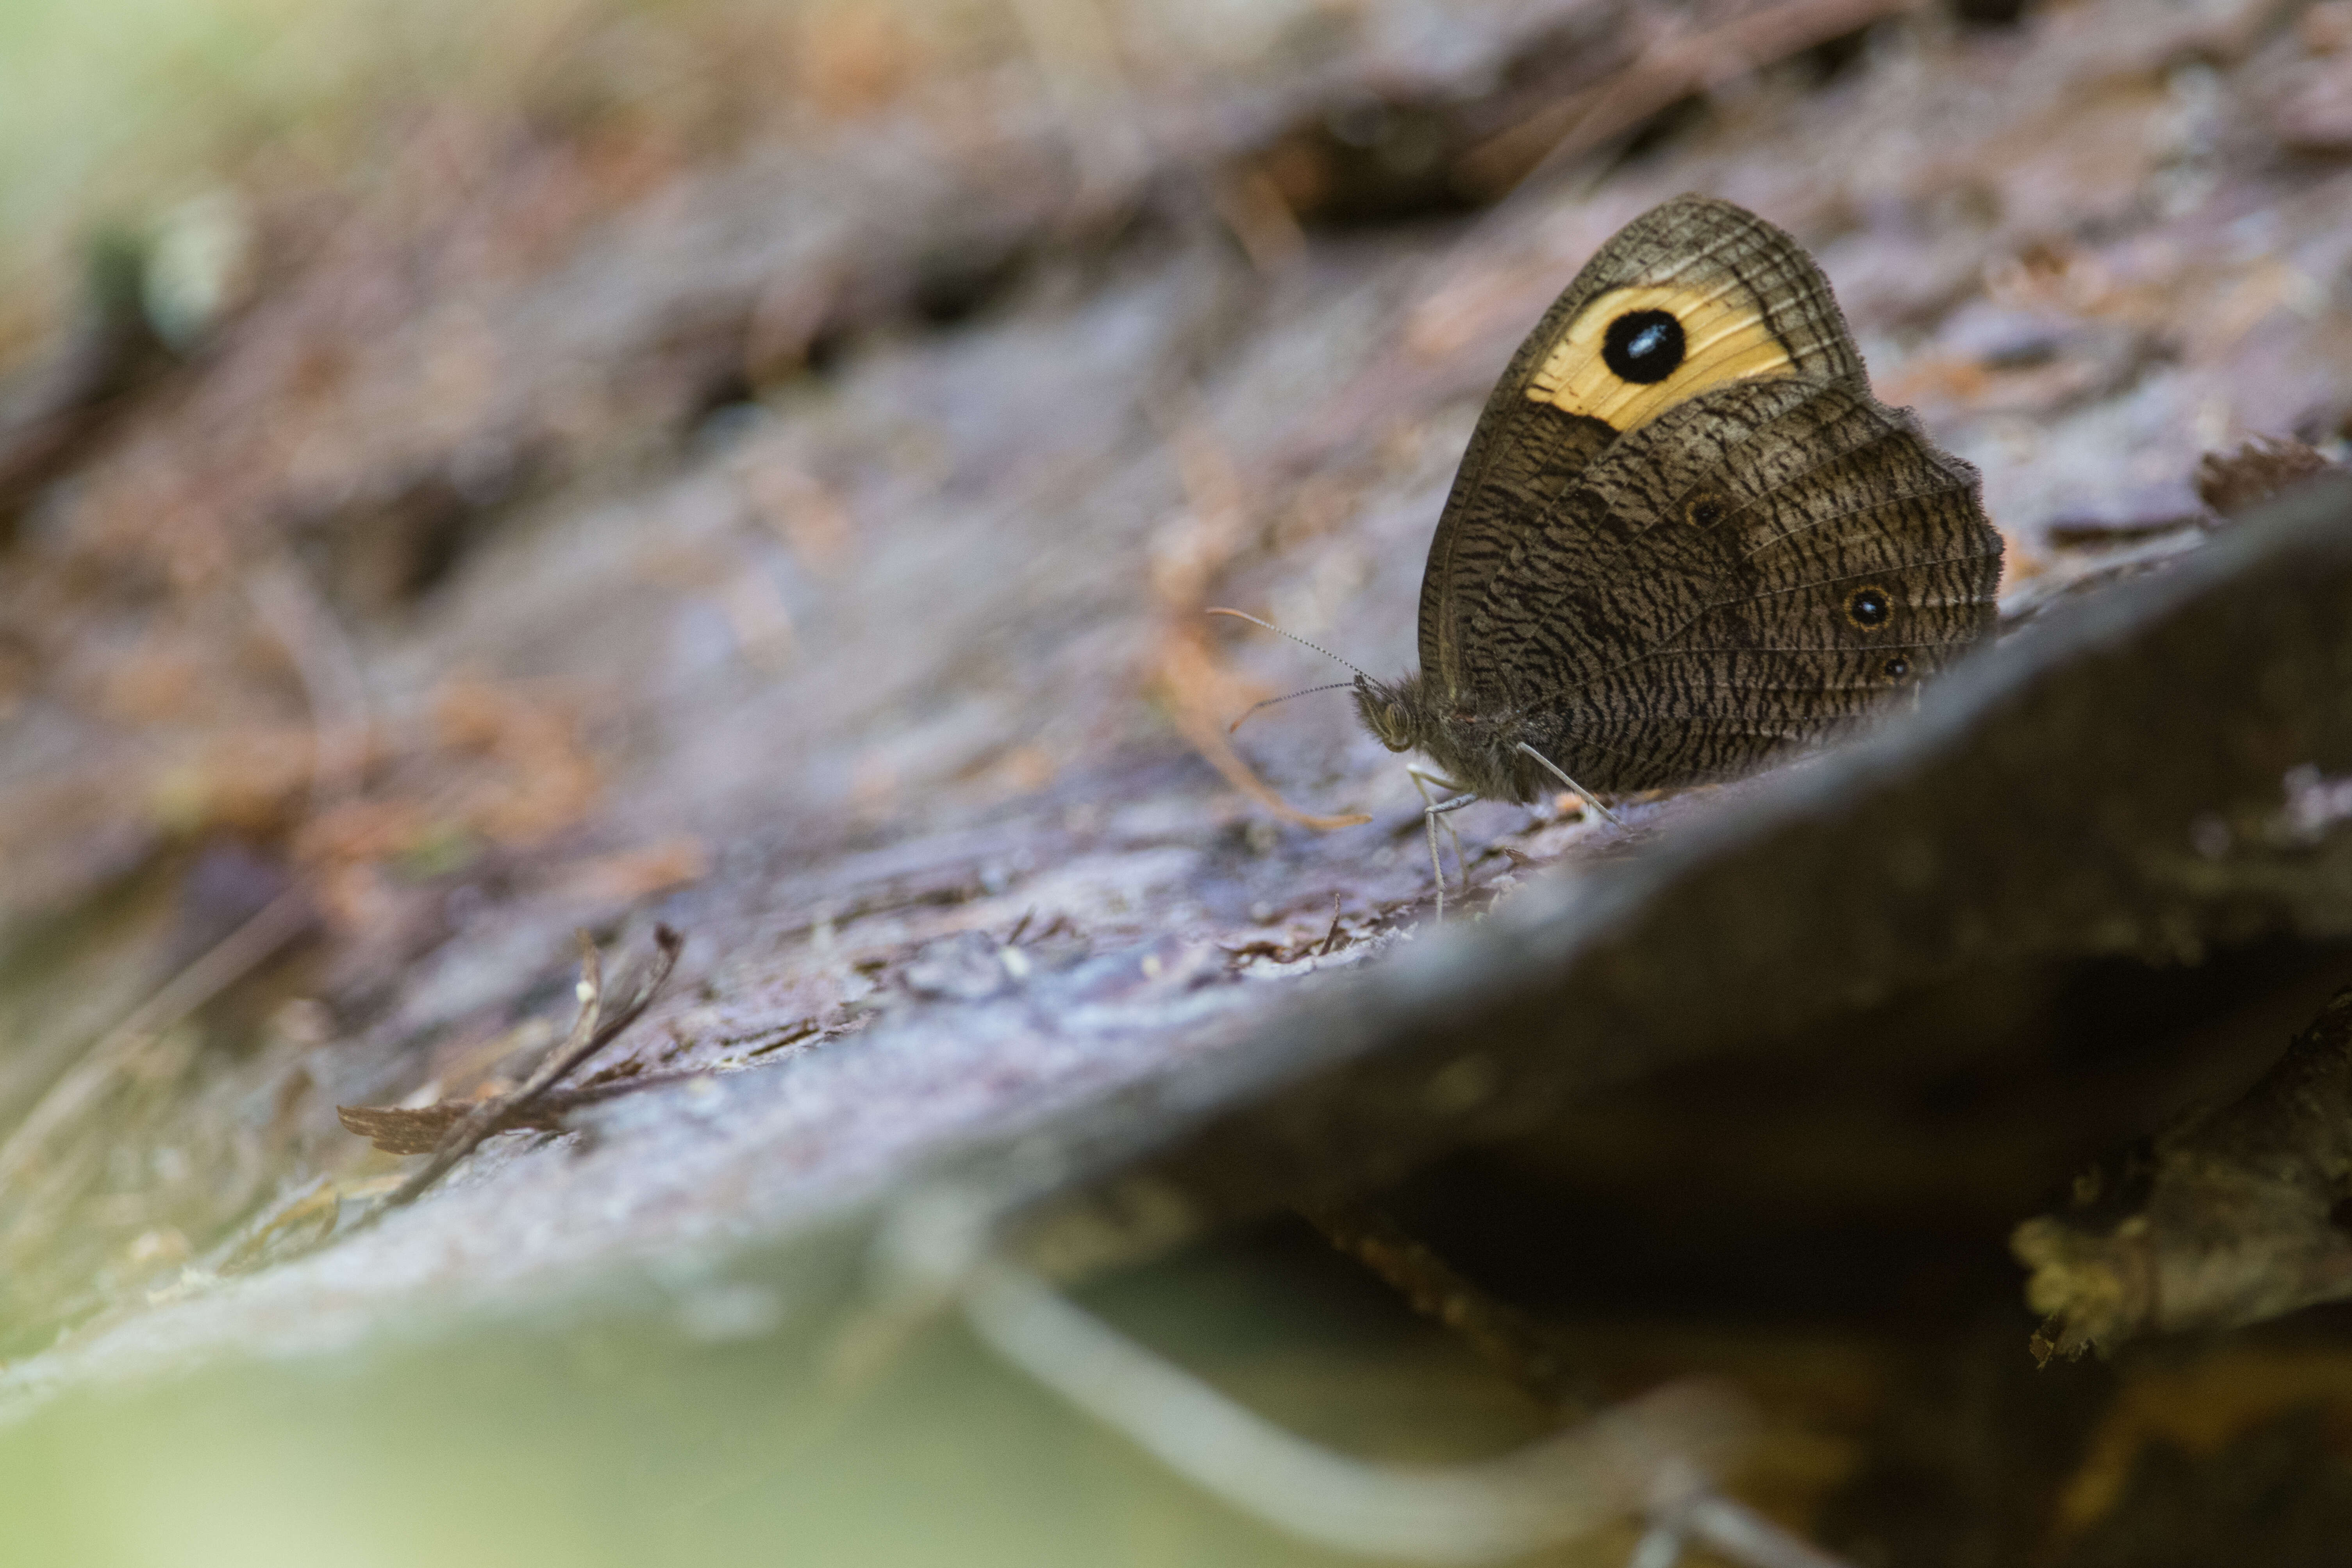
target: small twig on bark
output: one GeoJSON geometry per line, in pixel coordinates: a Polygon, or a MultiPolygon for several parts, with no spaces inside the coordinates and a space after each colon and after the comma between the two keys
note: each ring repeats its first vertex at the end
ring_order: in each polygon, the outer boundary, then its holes
{"type": "Polygon", "coordinates": [[[1318,951],[1318,956],[1328,956],[1334,952],[1341,937],[1341,897],[1336,890],[1333,895],[1333,917],[1327,935],[1318,951]]]}
{"type": "Polygon", "coordinates": [[[1335,1247],[1349,1255],[1405,1297],[1414,1310],[1459,1333],[1480,1356],[1516,1383],[1553,1406],[1581,1403],[1582,1397],[1555,1337],[1525,1313],[1495,1298],[1462,1276],[1385,1214],[1363,1204],[1346,1203],[1303,1207],[1300,1212],[1335,1247]]]}
{"type": "Polygon", "coordinates": [[[2038,1359],[2111,1349],[2141,1334],[2243,1326],[2322,1301],[2352,1298],[2352,1238],[2337,1216],[2352,1191],[2352,987],[2337,994],[2270,1071],[2238,1100],[2221,1110],[2191,1112],[2156,1134],[2145,1149],[2077,1181],[2073,1211],[2028,1220],[2012,1236],[2011,1251],[2032,1270],[2027,1300],[2047,1320],[2032,1345],[2038,1359]]]}
{"type": "MultiPolygon", "coordinates": [[[[601,957],[591,937],[579,933],[582,960],[579,1014],[564,1044],[546,1058],[515,1091],[477,1103],[449,1127],[425,1164],[413,1173],[361,1224],[413,1202],[487,1139],[507,1126],[523,1123],[543,1108],[542,1101],[554,1086],[632,1026],[656,998],[672,973],[684,939],[667,925],[656,927],[656,953],[648,974],[627,1001],[608,1020],[604,1016],[604,989],[601,957]]],[[[338,1108],[349,1128],[348,1108],[338,1108]]]]}

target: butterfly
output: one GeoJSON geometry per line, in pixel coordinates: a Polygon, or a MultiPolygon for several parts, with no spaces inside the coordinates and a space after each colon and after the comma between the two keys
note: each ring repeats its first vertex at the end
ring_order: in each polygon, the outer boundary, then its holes
{"type": "Polygon", "coordinates": [[[1834,736],[1939,669],[1993,627],[2003,544],[1981,509],[1977,470],[1934,446],[1909,414],[1876,402],[1851,332],[1821,271],[1793,237],[1730,202],[1685,195],[1634,218],[1595,254],[1521,344],[1483,408],[1433,539],[1419,600],[1419,671],[1388,683],[1360,674],[1352,684],[1362,721],[1391,752],[1420,751],[1435,767],[1415,776],[1455,794],[1429,806],[1433,861],[1437,816],[1481,798],[1528,803],[1565,784],[1606,815],[1598,796],[1728,778],[1834,736]]]}

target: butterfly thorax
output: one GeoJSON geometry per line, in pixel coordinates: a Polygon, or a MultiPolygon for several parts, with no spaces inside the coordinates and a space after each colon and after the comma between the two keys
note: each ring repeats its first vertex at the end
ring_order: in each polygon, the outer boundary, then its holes
{"type": "Polygon", "coordinates": [[[1354,686],[1361,719],[1378,740],[1391,752],[1422,751],[1450,781],[1484,798],[1521,802],[1534,801],[1546,792],[1537,765],[1518,749],[1521,742],[1535,740],[1522,714],[1507,710],[1482,712],[1449,701],[1417,671],[1388,684],[1360,676],[1354,686]]]}

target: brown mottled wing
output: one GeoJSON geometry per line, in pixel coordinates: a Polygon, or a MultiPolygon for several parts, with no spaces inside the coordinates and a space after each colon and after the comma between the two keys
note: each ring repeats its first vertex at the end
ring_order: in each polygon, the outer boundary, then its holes
{"type": "Polygon", "coordinates": [[[1591,259],[1521,345],[1486,403],[1446,503],[1428,559],[1419,612],[1423,675],[1450,706],[1476,707],[1494,695],[1475,690],[1462,656],[1465,613],[1477,602],[1524,520],[1556,505],[1581,472],[1612,441],[1701,391],[1731,381],[1804,374],[1867,390],[1863,363],[1824,279],[1802,248],[1780,230],[1730,203],[1687,195],[1652,209],[1625,226],[1591,259]],[[1608,321],[1627,310],[1662,307],[1687,319],[1692,353],[1674,374],[1651,385],[1627,386],[1607,374],[1597,345],[1608,321]]]}
{"type": "Polygon", "coordinates": [[[1744,772],[1783,748],[1822,738],[1934,670],[1990,628],[2000,574],[2001,539],[1981,513],[1974,468],[1930,445],[1909,418],[1843,381],[1801,377],[1733,382],[1674,406],[1618,439],[1544,512],[1516,517],[1480,594],[1463,612],[1461,658],[1469,681],[1518,718],[1523,734],[1589,787],[1618,791],[1677,784],[1744,772]]]}

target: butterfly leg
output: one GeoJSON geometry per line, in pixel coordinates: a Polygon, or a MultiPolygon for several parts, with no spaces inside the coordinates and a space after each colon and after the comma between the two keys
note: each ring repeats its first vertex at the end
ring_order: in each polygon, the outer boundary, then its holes
{"type": "Polygon", "coordinates": [[[1559,766],[1525,742],[1517,743],[1517,749],[1534,760],[1561,782],[1603,821],[1613,826],[1622,827],[1622,822],[1591,792],[1572,779],[1559,766]]]}
{"type": "MultiPolygon", "coordinates": [[[[1481,798],[1453,781],[1409,765],[1407,769],[1424,802],[1424,817],[1437,896],[1436,921],[1442,922],[1444,907],[1444,879],[1436,838],[1441,818],[1481,798]],[[1458,792],[1453,798],[1440,802],[1431,797],[1428,785],[1458,792]]],[[[1453,843],[1465,895],[1469,886],[1466,858],[1457,833],[1450,821],[1442,824],[1453,843]]]]}

